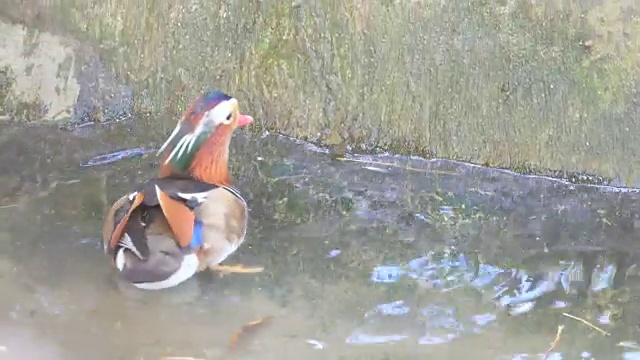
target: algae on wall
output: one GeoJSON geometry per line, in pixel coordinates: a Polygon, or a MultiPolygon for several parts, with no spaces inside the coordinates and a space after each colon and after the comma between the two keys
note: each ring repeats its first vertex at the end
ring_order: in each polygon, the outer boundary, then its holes
{"type": "Polygon", "coordinates": [[[30,101],[22,99],[14,93],[15,76],[9,66],[4,66],[0,68],[0,121],[8,120],[27,121],[33,118],[40,118],[44,117],[47,108],[43,103],[41,99],[37,96],[30,101]]]}
{"type": "Polygon", "coordinates": [[[333,0],[281,2],[271,0],[238,2],[193,0],[139,1],[110,0],[93,4],[86,0],[54,0],[58,21],[100,43],[114,66],[152,101],[137,104],[141,110],[177,112],[203,88],[221,88],[240,98],[243,108],[268,128],[313,141],[358,144],[356,152],[377,147],[509,167],[531,164],[537,167],[593,172],[629,181],[639,178],[640,143],[635,136],[637,106],[636,83],[640,59],[638,8],[632,0],[614,0],[588,7],[580,0],[507,1],[391,1],[333,0]]]}

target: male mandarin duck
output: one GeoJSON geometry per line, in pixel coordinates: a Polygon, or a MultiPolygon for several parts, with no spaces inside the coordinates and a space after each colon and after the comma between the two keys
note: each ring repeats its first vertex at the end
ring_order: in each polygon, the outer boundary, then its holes
{"type": "Polygon", "coordinates": [[[218,264],[235,251],[245,240],[248,216],[247,204],[238,191],[231,186],[232,181],[228,169],[229,145],[234,129],[253,123],[253,117],[239,113],[237,100],[219,91],[207,93],[190,105],[170,136],[158,151],[164,154],[158,177],[138,186],[135,191],[118,199],[108,212],[103,224],[103,243],[105,252],[113,257],[113,261],[123,278],[141,289],[161,289],[174,286],[188,279],[197,272],[207,269],[223,272],[261,272],[263,268],[246,268],[242,266],[223,266],[218,264]]]}

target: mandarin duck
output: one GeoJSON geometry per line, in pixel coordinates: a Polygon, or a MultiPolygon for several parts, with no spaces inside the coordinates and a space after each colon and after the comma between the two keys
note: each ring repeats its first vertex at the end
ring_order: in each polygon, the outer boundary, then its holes
{"type": "Polygon", "coordinates": [[[159,150],[159,154],[164,153],[158,177],[139,185],[133,192],[122,197],[115,202],[106,215],[103,227],[103,243],[105,252],[113,257],[113,262],[123,278],[139,288],[152,290],[172,287],[188,279],[198,272],[208,269],[224,273],[237,272],[242,273],[259,272],[264,269],[239,266],[224,266],[220,264],[244,242],[247,228],[248,214],[247,203],[233,186],[228,167],[229,145],[234,129],[253,123],[253,117],[239,113],[237,100],[219,91],[213,91],[206,94],[190,105],[172,133],[159,150]]]}

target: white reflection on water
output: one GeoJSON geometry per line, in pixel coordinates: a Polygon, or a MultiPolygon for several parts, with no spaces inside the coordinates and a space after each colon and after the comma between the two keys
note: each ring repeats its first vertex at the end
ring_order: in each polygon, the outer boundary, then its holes
{"type": "MultiPolygon", "coordinates": [[[[486,333],[489,327],[494,329],[501,309],[505,310],[511,315],[519,315],[532,312],[542,297],[549,299],[548,306],[552,308],[565,308],[571,305],[576,285],[584,281],[583,267],[579,260],[559,263],[550,269],[527,270],[515,268],[503,268],[479,262],[477,258],[454,254],[450,252],[439,253],[431,252],[425,256],[414,259],[402,264],[386,264],[374,267],[369,280],[393,293],[397,287],[415,280],[426,295],[414,302],[410,291],[406,298],[376,305],[364,314],[364,322],[354,330],[346,340],[348,344],[403,343],[421,345],[435,345],[449,343],[466,335],[486,333]]],[[[597,266],[593,271],[594,281],[589,290],[596,292],[611,286],[616,270],[614,263],[597,266]]],[[[544,353],[535,353],[508,355],[503,359],[544,359],[544,353]]],[[[624,359],[640,359],[640,353],[624,353],[624,359]]],[[[549,353],[549,359],[564,359],[560,352],[549,353]]],[[[583,352],[579,358],[588,359],[594,358],[589,352],[583,352]]],[[[601,324],[607,322],[601,315],[598,319],[601,324]]]]}

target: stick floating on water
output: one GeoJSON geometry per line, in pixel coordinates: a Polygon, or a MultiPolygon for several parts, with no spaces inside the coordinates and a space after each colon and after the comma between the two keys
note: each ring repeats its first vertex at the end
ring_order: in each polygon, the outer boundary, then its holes
{"type": "Polygon", "coordinates": [[[544,356],[544,360],[548,359],[551,353],[558,344],[561,338],[562,333],[564,328],[564,325],[559,325],[557,331],[555,338],[553,342],[551,342],[550,347],[546,352],[544,356]]]}
{"type": "Polygon", "coordinates": [[[241,329],[234,334],[231,339],[229,344],[229,348],[235,349],[238,343],[241,338],[257,328],[258,327],[267,323],[271,320],[272,316],[266,316],[248,323],[241,327],[241,329]]]}
{"type": "Polygon", "coordinates": [[[85,163],[80,166],[87,167],[103,165],[123,160],[127,158],[141,156],[145,154],[157,151],[156,149],[133,148],[114,152],[97,156],[89,160],[85,163]]]}
{"type": "Polygon", "coordinates": [[[448,171],[438,170],[424,169],[412,167],[394,163],[369,160],[356,159],[350,158],[339,157],[334,160],[347,162],[353,162],[371,164],[382,166],[387,166],[394,167],[410,171],[421,172],[425,172],[441,174],[448,175],[458,175],[457,173],[448,171]]]}
{"type": "Polygon", "coordinates": [[[599,332],[603,335],[606,336],[610,336],[611,334],[604,330],[591,323],[586,320],[576,316],[566,313],[563,312],[562,315],[578,321],[581,322],[586,325],[599,332]]]}

